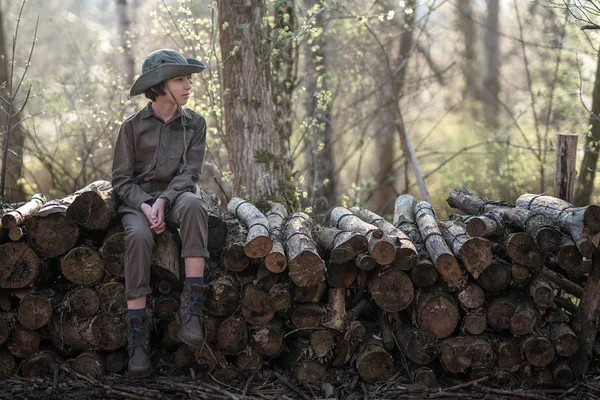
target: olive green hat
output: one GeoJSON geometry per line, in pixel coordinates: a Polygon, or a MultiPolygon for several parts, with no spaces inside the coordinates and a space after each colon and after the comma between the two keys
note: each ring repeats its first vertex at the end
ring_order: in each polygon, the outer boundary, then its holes
{"type": "Polygon", "coordinates": [[[130,90],[130,97],[144,93],[149,88],[173,77],[189,75],[193,73],[198,73],[204,70],[206,66],[200,61],[193,59],[187,59],[177,51],[169,49],[162,49],[153,52],[147,55],[142,65],[142,73],[133,84],[130,90]]]}

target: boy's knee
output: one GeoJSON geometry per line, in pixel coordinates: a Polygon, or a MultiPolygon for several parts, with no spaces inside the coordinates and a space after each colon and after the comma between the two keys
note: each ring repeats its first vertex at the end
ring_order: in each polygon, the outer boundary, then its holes
{"type": "Polygon", "coordinates": [[[152,233],[148,226],[141,226],[137,227],[133,227],[127,230],[126,235],[129,243],[144,244],[152,246],[154,241],[152,233]]]}
{"type": "Polygon", "coordinates": [[[183,212],[190,212],[199,213],[206,216],[207,212],[205,209],[201,199],[196,196],[186,196],[182,198],[181,197],[179,205],[183,212]]]}

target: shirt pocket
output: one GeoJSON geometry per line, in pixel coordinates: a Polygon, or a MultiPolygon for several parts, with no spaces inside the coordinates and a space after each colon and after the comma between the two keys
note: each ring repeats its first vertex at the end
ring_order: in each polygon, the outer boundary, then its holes
{"type": "Polygon", "coordinates": [[[183,138],[181,134],[180,134],[172,136],[170,141],[169,158],[172,159],[181,159],[183,155],[184,151],[184,145],[183,138]]]}

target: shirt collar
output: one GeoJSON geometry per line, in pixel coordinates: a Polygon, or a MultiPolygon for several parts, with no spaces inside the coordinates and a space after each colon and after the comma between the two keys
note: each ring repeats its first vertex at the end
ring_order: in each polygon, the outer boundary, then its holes
{"type": "MultiPolygon", "coordinates": [[[[156,116],[151,106],[152,103],[153,102],[149,101],[146,106],[142,109],[141,116],[144,119],[154,116],[156,118],[160,119],[160,117],[156,116]]],[[[174,119],[180,116],[180,114],[178,110],[174,118],[174,119]]],[[[191,117],[187,117],[188,120],[191,117]]],[[[185,114],[184,112],[184,116],[185,118],[185,114]]]]}

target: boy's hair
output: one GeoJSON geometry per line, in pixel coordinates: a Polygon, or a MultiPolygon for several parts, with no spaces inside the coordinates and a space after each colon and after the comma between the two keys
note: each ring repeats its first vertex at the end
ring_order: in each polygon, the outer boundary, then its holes
{"type": "Polygon", "coordinates": [[[156,101],[157,97],[160,95],[165,95],[166,93],[164,89],[165,89],[166,85],[166,81],[164,81],[147,89],[144,92],[145,97],[151,101],[156,101]]]}

